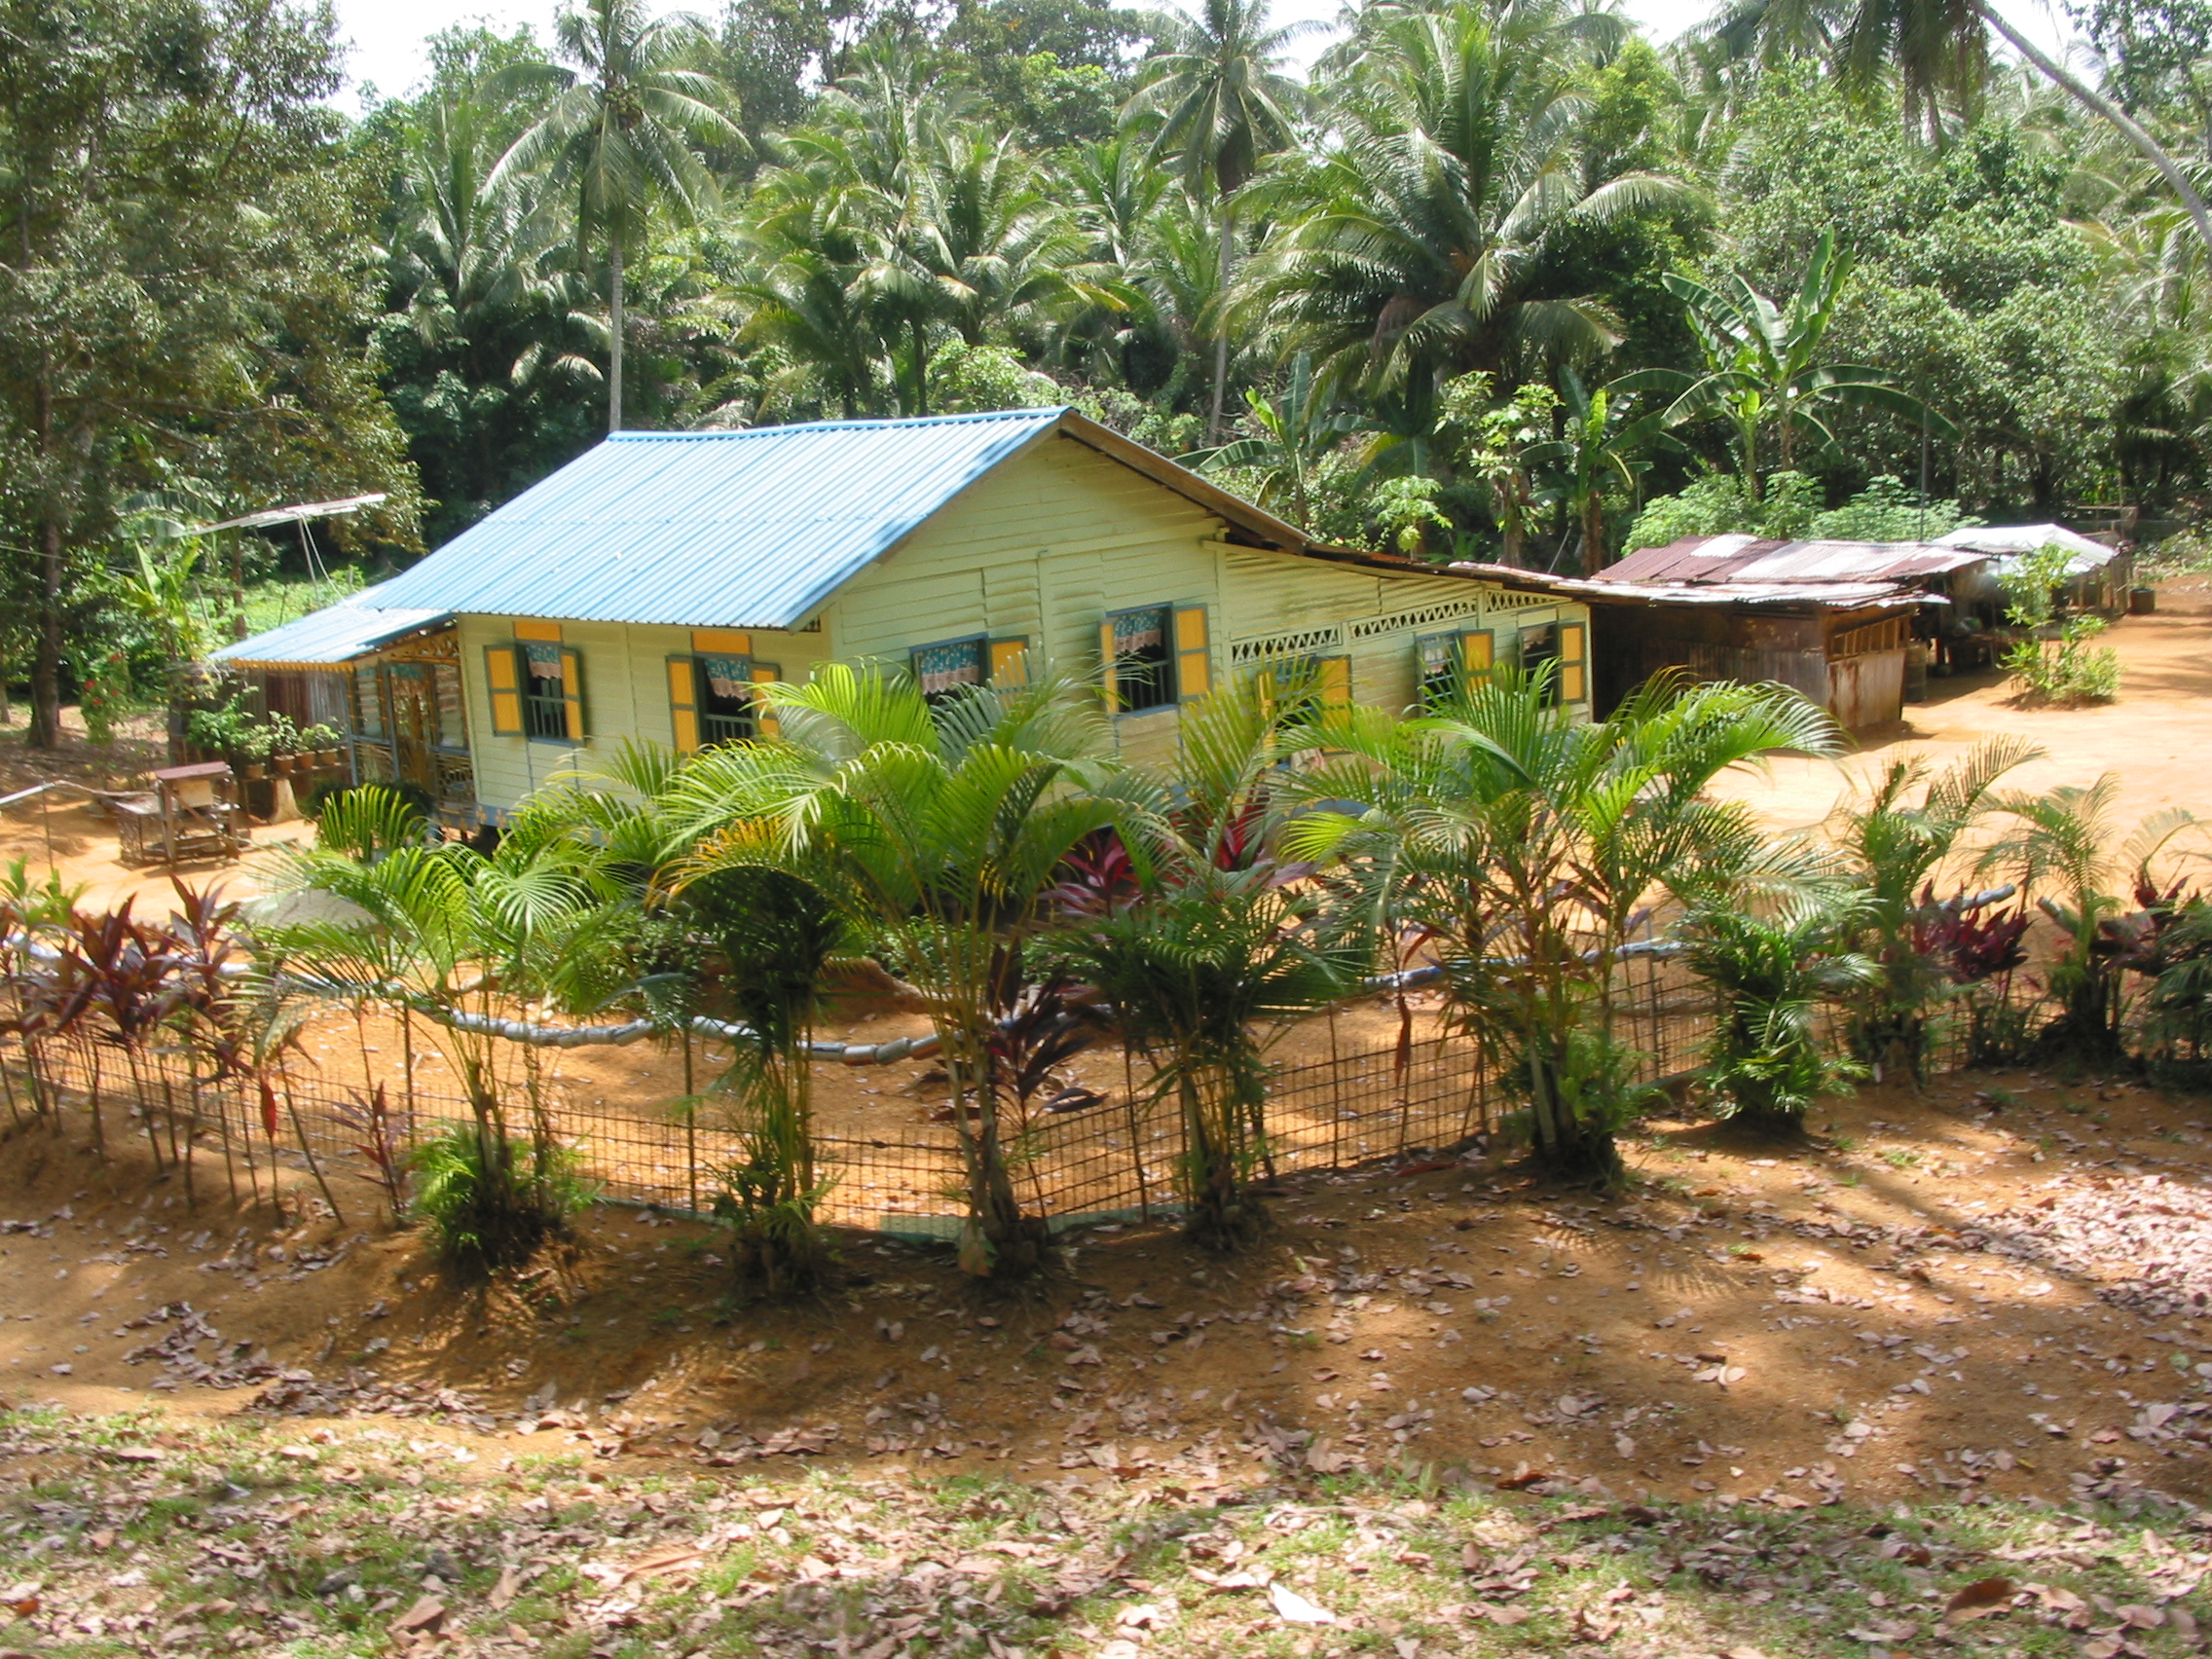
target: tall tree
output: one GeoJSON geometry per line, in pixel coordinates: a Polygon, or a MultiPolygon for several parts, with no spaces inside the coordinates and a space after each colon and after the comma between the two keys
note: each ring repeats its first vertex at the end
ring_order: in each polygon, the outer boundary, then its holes
{"type": "Polygon", "coordinates": [[[1972,99],[1988,74],[1988,36],[1993,32],[2041,75],[2122,136],[2154,168],[2189,213],[2208,251],[2212,251],[2212,213],[2190,172],[2138,120],[2114,99],[2042,49],[2006,17],[1993,0],[1832,0],[1832,9],[1814,0],[1742,0],[1723,15],[1720,26],[1728,29],[1731,12],[1743,16],[1735,30],[1750,47],[1774,30],[1798,43],[1824,24],[1837,66],[1847,80],[1863,87],[1894,70],[1910,111],[1923,111],[1932,129],[1939,98],[1972,99]]]}
{"type": "Polygon", "coordinates": [[[704,22],[687,13],[650,18],[643,0],[584,0],[580,8],[562,12],[555,24],[558,61],[514,65],[494,79],[499,89],[551,88],[555,94],[545,114],[517,139],[494,171],[493,184],[540,168],[575,193],[577,252],[604,239],[608,258],[608,430],[621,429],[624,262],[657,204],[683,222],[695,219],[716,189],[699,150],[707,144],[740,147],[746,140],[726,110],[732,95],[714,76],[684,64],[707,39],[704,22]]]}
{"type": "Polygon", "coordinates": [[[1611,15],[1571,11],[1558,0],[1509,0],[1495,7],[1459,2],[1432,11],[1378,10],[1351,43],[1334,88],[1337,143],[1284,186],[1280,224],[1249,283],[1248,306],[1307,349],[1332,382],[1402,401],[1405,436],[1420,440],[1432,424],[1442,382],[1468,369],[1497,369],[1511,347],[1527,341],[1563,356],[1601,349],[1613,339],[1604,309],[1582,300],[1537,297],[1529,278],[1551,232],[1573,221],[1598,222],[1687,196],[1687,187],[1670,176],[1635,168],[1589,188],[1582,179],[1575,126],[1586,105],[1579,85],[1591,49],[1618,39],[1623,24],[1611,15]]]}
{"type": "MultiPolygon", "coordinates": [[[[1142,87],[1124,109],[1124,122],[1158,121],[1153,154],[1173,157],[1194,188],[1210,189],[1218,218],[1220,282],[1226,292],[1234,263],[1235,198],[1270,152],[1286,146],[1308,96],[1302,84],[1280,72],[1286,48],[1313,24],[1272,25],[1268,0],[1205,0],[1198,15],[1178,11],[1169,16],[1161,50],[1147,62],[1142,87]]],[[[1220,442],[1228,364],[1227,319],[1216,314],[1208,442],[1220,442]]]]}
{"type": "Polygon", "coordinates": [[[31,742],[55,744],[69,634],[123,498],[189,475],[205,481],[219,499],[259,507],[308,495],[389,491],[381,528],[408,538],[418,496],[363,348],[373,263],[366,170],[343,152],[338,119],[319,106],[339,82],[331,14],[269,0],[0,0],[0,542],[21,551],[25,609],[34,620],[31,742]]]}

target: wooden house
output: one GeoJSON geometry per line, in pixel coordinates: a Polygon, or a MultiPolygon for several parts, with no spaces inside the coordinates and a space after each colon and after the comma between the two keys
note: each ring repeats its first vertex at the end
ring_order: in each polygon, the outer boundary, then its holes
{"type": "Polygon", "coordinates": [[[1100,687],[1115,750],[1135,758],[1171,754],[1182,708],[1228,681],[1286,661],[1312,664],[1328,696],[1403,710],[1440,678],[1494,662],[1558,660],[1562,700],[1588,703],[1588,609],[1578,598],[1530,592],[1400,559],[1328,547],[1182,467],[1066,409],[1050,409],[919,420],[833,423],[719,432],[617,433],[375,592],[376,605],[450,617],[478,815],[491,822],[594,752],[635,737],[688,750],[756,732],[756,685],[804,678],[825,661],[873,659],[909,671],[932,695],[1011,675],[1054,672],[1100,687]]]}

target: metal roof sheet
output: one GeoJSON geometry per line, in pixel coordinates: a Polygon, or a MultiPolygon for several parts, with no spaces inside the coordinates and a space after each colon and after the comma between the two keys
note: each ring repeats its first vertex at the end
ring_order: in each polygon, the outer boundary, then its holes
{"type": "Polygon", "coordinates": [[[1480,562],[1456,562],[1448,568],[1508,587],[1574,599],[1625,605],[1676,604],[1721,608],[1802,607],[1825,609],[1898,608],[1948,603],[1945,599],[1890,581],[1769,581],[1734,579],[1706,583],[1651,581],[1623,582],[1610,579],[1611,567],[1603,578],[1565,577],[1480,562]]]}
{"type": "Polygon", "coordinates": [[[336,604],[210,653],[211,660],[240,668],[331,667],[347,662],[411,632],[448,620],[448,611],[419,608],[392,607],[385,602],[388,583],[368,588],[336,604]]]}
{"type": "Polygon", "coordinates": [[[471,613],[675,625],[787,628],[798,625],[836,589],[986,472],[1056,425],[1064,411],[1055,408],[928,420],[832,423],[709,432],[617,432],[478,523],[390,583],[389,602],[471,613]]]}
{"type": "Polygon", "coordinates": [[[792,628],[803,623],[832,594],[992,469],[1055,430],[1094,448],[1274,545],[1301,550],[1305,540],[1295,529],[1070,410],[1048,409],[892,421],[837,422],[711,432],[617,433],[495,512],[388,584],[387,603],[484,614],[703,627],[792,628]]]}
{"type": "Polygon", "coordinates": [[[1937,538],[1940,544],[1989,555],[1993,571],[2010,569],[2020,556],[2056,544],[2071,553],[2066,568],[2068,575],[2082,575],[2104,568],[2119,556],[2119,549],[2055,524],[1962,528],[1937,538]]]}
{"type": "Polygon", "coordinates": [[[1696,585],[1734,581],[1856,582],[1891,582],[1945,573],[1979,562],[1987,555],[1972,550],[1930,543],[1847,541],[1823,539],[1788,541],[1733,535],[1685,537],[1662,547],[1640,549],[1597,574],[1592,580],[1640,583],[1657,581],[1696,585]]]}

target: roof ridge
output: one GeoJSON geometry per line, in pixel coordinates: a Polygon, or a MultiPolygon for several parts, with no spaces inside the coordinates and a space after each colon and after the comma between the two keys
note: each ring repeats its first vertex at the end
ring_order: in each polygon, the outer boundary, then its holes
{"type": "Polygon", "coordinates": [[[623,430],[608,433],[603,442],[729,439],[828,430],[897,429],[1003,421],[1053,420],[1072,412],[1072,405],[1056,405],[1040,408],[973,412],[949,415],[905,417],[875,417],[848,420],[826,420],[756,426],[678,431],[623,430]]]}

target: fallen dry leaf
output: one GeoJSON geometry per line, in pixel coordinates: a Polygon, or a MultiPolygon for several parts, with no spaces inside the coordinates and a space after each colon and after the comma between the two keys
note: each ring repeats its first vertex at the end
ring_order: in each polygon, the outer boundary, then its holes
{"type": "Polygon", "coordinates": [[[1945,1605],[1946,1622],[1960,1623],[1991,1614],[2009,1606],[2015,1592],[2015,1585],[2008,1578],[1996,1576],[1972,1582],[1956,1592],[1945,1605]]]}
{"type": "Polygon", "coordinates": [[[694,1569],[704,1562],[704,1552],[694,1547],[677,1546],[649,1552],[631,1564],[623,1572],[622,1583],[694,1569]]]}
{"type": "Polygon", "coordinates": [[[520,1579],[515,1567],[510,1563],[502,1566],[499,1575],[489,1594],[489,1604],[496,1609],[502,1609],[512,1603],[520,1588],[520,1579]]]}
{"type": "Polygon", "coordinates": [[[437,1632],[447,1615],[446,1605],[436,1598],[426,1595],[422,1597],[389,1627],[394,1635],[403,1636],[437,1632]]]}
{"type": "Polygon", "coordinates": [[[1528,1609],[1519,1607],[1493,1604],[1476,1604],[1474,1610],[1494,1624],[1506,1627],[1517,1625],[1531,1616],[1528,1609]]]}
{"type": "Polygon", "coordinates": [[[1339,1622],[1336,1615],[1279,1582],[1272,1582],[1268,1586],[1270,1599],[1278,1616],[1287,1622],[1307,1624],[1333,1625],[1339,1622]]]}

